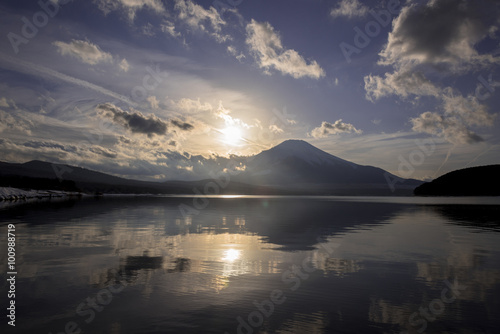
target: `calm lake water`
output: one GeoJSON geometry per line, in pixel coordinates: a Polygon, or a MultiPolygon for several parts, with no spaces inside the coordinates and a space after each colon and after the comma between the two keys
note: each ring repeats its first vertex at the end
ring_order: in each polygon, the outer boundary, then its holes
{"type": "Polygon", "coordinates": [[[16,228],[16,327],[7,326],[7,318],[3,316],[2,333],[108,333],[383,333],[500,333],[500,198],[465,198],[457,199],[357,197],[244,197],[202,199],[167,197],[114,197],[68,201],[38,202],[0,207],[2,290],[1,306],[6,315],[7,224],[14,223],[16,228]]]}

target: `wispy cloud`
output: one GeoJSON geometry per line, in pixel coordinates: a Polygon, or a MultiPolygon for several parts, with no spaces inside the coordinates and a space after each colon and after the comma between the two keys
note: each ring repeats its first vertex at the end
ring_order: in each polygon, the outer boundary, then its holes
{"type": "Polygon", "coordinates": [[[410,120],[413,126],[414,131],[440,136],[449,142],[456,144],[470,144],[485,141],[482,137],[475,133],[470,128],[474,126],[491,126],[496,118],[496,115],[488,113],[487,107],[479,102],[477,98],[473,96],[464,97],[460,95],[454,95],[449,88],[443,96],[443,107],[444,113],[430,112],[423,113],[417,117],[410,120]]]}
{"type": "Polygon", "coordinates": [[[238,61],[242,62],[243,59],[247,57],[241,52],[238,52],[236,48],[233,46],[228,46],[227,49],[228,53],[235,57],[238,61]]]}
{"type": "Polygon", "coordinates": [[[133,106],[137,105],[127,97],[100,86],[94,84],[84,80],[73,77],[43,66],[22,60],[18,58],[7,56],[0,52],[0,61],[5,61],[15,66],[15,70],[31,75],[41,75],[46,76],[60,80],[99,92],[100,93],[109,96],[133,106]]]}
{"type": "Polygon", "coordinates": [[[220,31],[222,26],[226,24],[214,7],[210,7],[208,10],[190,0],[176,0],[175,8],[178,12],[178,18],[184,21],[191,27],[197,29],[204,30],[208,29],[206,27],[207,22],[215,31],[220,31]]]}
{"type": "Polygon", "coordinates": [[[159,102],[155,95],[151,95],[146,99],[149,103],[151,108],[154,109],[158,109],[159,107],[159,102]]]}
{"type": "Polygon", "coordinates": [[[350,18],[359,17],[363,17],[368,14],[369,8],[361,3],[357,0],[342,0],[339,4],[330,11],[330,15],[335,18],[338,17],[345,17],[350,18]]]}
{"type": "Polygon", "coordinates": [[[284,133],[284,130],[275,124],[271,124],[270,126],[269,124],[269,130],[273,133],[277,134],[284,133]]]}
{"type": "Polygon", "coordinates": [[[160,26],[161,31],[167,34],[168,36],[176,38],[181,36],[181,33],[177,31],[174,23],[168,20],[165,20],[160,26]]]}
{"type": "Polygon", "coordinates": [[[195,99],[183,98],[175,102],[172,103],[179,109],[184,112],[197,112],[201,111],[201,112],[214,110],[211,104],[207,102],[203,103],[201,103],[200,99],[194,100],[195,99]]]}
{"type": "Polygon", "coordinates": [[[64,56],[67,55],[74,57],[85,63],[92,65],[95,65],[99,63],[112,61],[113,58],[111,54],[103,51],[100,47],[88,41],[84,40],[77,40],[73,39],[70,43],[66,43],[61,41],[56,41],[51,43],[57,47],[59,53],[64,56]]]}
{"type": "MultiPolygon", "coordinates": [[[[177,11],[177,19],[186,24],[193,30],[203,32],[208,34],[215,38],[216,41],[220,43],[232,38],[228,35],[225,35],[221,33],[222,27],[227,24],[222,18],[217,10],[212,6],[206,9],[190,0],[176,0],[174,9],[177,11]]],[[[172,35],[173,29],[172,31],[166,30],[172,35]]]]}
{"type": "Polygon", "coordinates": [[[234,118],[234,117],[230,115],[231,111],[231,110],[224,108],[222,101],[219,101],[219,105],[218,107],[214,112],[215,118],[219,118],[224,120],[226,126],[240,126],[246,128],[250,128],[251,126],[240,119],[238,118],[234,118]]]}
{"type": "Polygon", "coordinates": [[[165,8],[161,0],[94,0],[94,2],[102,12],[106,15],[113,11],[120,10],[124,11],[128,17],[132,22],[135,19],[137,11],[144,9],[152,10],[157,13],[165,13],[165,8]]]}
{"type": "Polygon", "coordinates": [[[13,131],[14,133],[18,133],[26,135],[31,135],[31,129],[34,128],[34,123],[26,118],[15,117],[16,115],[11,112],[8,113],[0,109],[0,133],[7,131],[13,131]]]}
{"type": "MultiPolygon", "coordinates": [[[[161,23],[157,25],[148,22],[140,27],[139,29],[145,36],[155,36],[157,31],[160,31],[171,37],[176,38],[185,37],[186,34],[200,33],[205,34],[213,38],[219,43],[232,39],[231,35],[222,32],[222,28],[226,25],[226,21],[222,18],[219,12],[212,4],[207,8],[191,0],[174,0],[165,3],[160,0],[94,0],[94,2],[102,12],[106,15],[111,12],[116,11],[123,13],[129,20],[132,25],[140,20],[137,19],[138,12],[142,10],[147,10],[155,14],[162,19],[161,23]]],[[[233,14],[240,15],[234,10],[227,10],[233,14]]]]}
{"type": "Polygon", "coordinates": [[[148,22],[147,24],[143,25],[140,29],[142,34],[149,37],[155,36],[154,28],[152,24],[148,22]]]}
{"type": "Polygon", "coordinates": [[[7,108],[11,107],[10,106],[9,101],[8,102],[7,98],[3,97],[0,100],[0,107],[7,108]]]}
{"type": "Polygon", "coordinates": [[[124,57],[120,63],[119,62],[119,67],[122,71],[127,72],[129,71],[130,67],[129,63],[128,62],[124,57]]]}
{"type": "Polygon", "coordinates": [[[310,61],[308,64],[305,59],[296,51],[292,49],[284,49],[280,36],[268,22],[258,22],[252,19],[246,26],[247,37],[246,42],[250,48],[260,68],[263,68],[268,74],[270,69],[274,69],[284,74],[289,75],[295,78],[308,77],[315,79],[319,79],[325,75],[324,71],[316,61],[310,61]]]}
{"type": "Polygon", "coordinates": [[[355,128],[352,124],[343,122],[341,118],[333,123],[331,123],[324,121],[322,123],[319,127],[314,128],[311,132],[310,135],[315,138],[324,138],[330,135],[335,135],[343,133],[353,133],[360,134],[363,132],[360,130],[355,128]]]}
{"type": "Polygon", "coordinates": [[[399,71],[392,73],[385,73],[384,77],[369,75],[364,77],[366,96],[369,100],[373,101],[389,95],[396,95],[405,98],[411,95],[418,96],[431,96],[438,97],[440,93],[440,88],[436,87],[422,72],[416,71],[399,71]]]}

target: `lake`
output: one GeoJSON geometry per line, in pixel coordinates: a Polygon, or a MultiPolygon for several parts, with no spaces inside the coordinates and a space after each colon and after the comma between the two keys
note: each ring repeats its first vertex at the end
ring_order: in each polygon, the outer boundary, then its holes
{"type": "Polygon", "coordinates": [[[75,200],[33,202],[21,204],[2,203],[0,208],[1,248],[2,308],[7,314],[7,224],[14,224],[16,237],[15,328],[7,325],[8,318],[3,315],[2,333],[105,333],[109,334],[140,333],[500,333],[500,198],[282,197],[235,196],[202,198],[180,197],[116,196],[75,200]]]}

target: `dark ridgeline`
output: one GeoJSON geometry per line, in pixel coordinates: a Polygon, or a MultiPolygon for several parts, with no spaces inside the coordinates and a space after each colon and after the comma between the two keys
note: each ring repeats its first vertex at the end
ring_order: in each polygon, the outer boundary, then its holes
{"type": "Polygon", "coordinates": [[[1,186],[6,186],[35,189],[46,189],[52,185],[54,189],[75,190],[92,193],[129,193],[176,194],[193,194],[196,187],[203,195],[205,186],[212,181],[220,185],[218,194],[232,194],[313,195],[411,195],[414,188],[423,182],[417,180],[400,178],[377,167],[359,165],[337,157],[325,152],[302,140],[287,140],[280,144],[247,159],[245,170],[231,175],[224,180],[213,180],[150,182],[127,179],[106,174],[79,167],[50,163],[36,160],[24,163],[10,163],[0,162],[0,174],[1,186]],[[57,171],[62,171],[61,178],[57,178],[57,171]]]}
{"type": "Polygon", "coordinates": [[[75,192],[80,192],[81,190],[77,187],[75,182],[71,180],[60,180],[56,178],[42,178],[32,177],[17,175],[0,175],[0,187],[9,187],[23,189],[46,190],[53,190],[75,192]]]}
{"type": "MultiPolygon", "coordinates": [[[[174,181],[156,182],[127,179],[79,167],[35,160],[24,163],[12,163],[0,162],[0,187],[9,187],[25,189],[79,191],[87,193],[132,194],[193,194],[193,187],[203,191],[205,185],[213,180],[185,181],[174,181]],[[56,171],[65,171],[60,178],[56,178],[56,171]]],[[[273,189],[263,186],[255,186],[231,180],[228,186],[221,190],[220,194],[276,194],[273,189]]]]}
{"type": "Polygon", "coordinates": [[[487,166],[473,167],[450,172],[436,179],[431,182],[425,183],[419,186],[414,190],[414,194],[418,196],[500,196],[500,165],[489,165],[487,166]]]}

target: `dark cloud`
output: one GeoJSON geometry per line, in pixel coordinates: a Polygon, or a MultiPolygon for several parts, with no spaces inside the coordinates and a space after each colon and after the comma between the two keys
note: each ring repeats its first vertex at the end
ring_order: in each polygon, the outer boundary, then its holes
{"type": "Polygon", "coordinates": [[[117,153],[109,149],[99,146],[82,145],[78,146],[73,145],[69,145],[57,142],[49,141],[44,141],[30,140],[32,141],[27,141],[21,144],[25,148],[35,149],[39,151],[52,152],[59,152],[70,153],[75,155],[81,157],[85,155],[88,159],[87,153],[89,152],[108,158],[115,158],[119,155],[117,153]]]}
{"type": "Polygon", "coordinates": [[[92,147],[88,150],[96,154],[101,155],[108,158],[115,158],[117,157],[117,153],[107,149],[100,147],[92,147]]]}
{"type": "Polygon", "coordinates": [[[193,129],[194,127],[194,126],[188,123],[179,121],[177,120],[171,120],[170,123],[176,127],[182,130],[188,131],[193,129]]]}
{"type": "Polygon", "coordinates": [[[49,149],[57,149],[62,151],[71,152],[75,152],[78,150],[76,146],[70,145],[65,145],[54,142],[44,141],[27,141],[29,142],[24,142],[22,145],[26,147],[38,149],[44,148],[49,149]]]}
{"type": "Polygon", "coordinates": [[[128,138],[123,136],[119,136],[119,141],[125,144],[130,144],[132,141],[128,138]]]}
{"type": "Polygon", "coordinates": [[[393,29],[389,36],[387,45],[381,53],[383,64],[419,64],[423,63],[436,64],[444,64],[459,67],[475,64],[486,64],[499,61],[491,55],[487,54],[480,55],[474,47],[477,43],[487,37],[490,32],[495,30],[498,25],[499,8],[493,1],[439,0],[431,0],[424,4],[412,3],[402,9],[401,13],[393,23],[393,29]]]}
{"type": "Polygon", "coordinates": [[[132,113],[126,112],[110,103],[103,104],[100,104],[95,108],[105,116],[111,118],[116,122],[120,124],[134,133],[142,133],[151,137],[154,135],[165,135],[167,131],[167,123],[154,115],[151,115],[147,117],[138,111],[130,112],[132,113]]]}
{"type": "Polygon", "coordinates": [[[123,126],[132,132],[145,134],[149,137],[156,135],[166,135],[169,129],[169,125],[181,130],[186,131],[194,129],[193,125],[189,123],[174,119],[167,121],[161,119],[154,115],[146,116],[140,112],[135,110],[132,112],[127,112],[116,106],[110,103],[103,104],[99,104],[96,108],[103,116],[113,119],[113,121],[123,126]]]}

